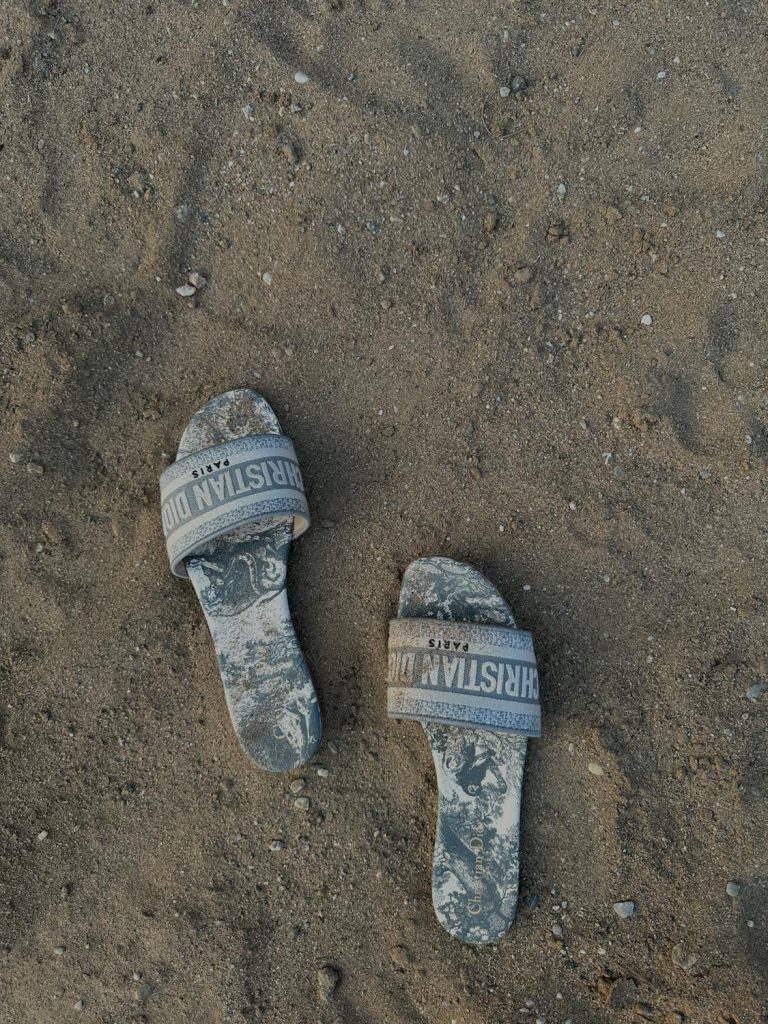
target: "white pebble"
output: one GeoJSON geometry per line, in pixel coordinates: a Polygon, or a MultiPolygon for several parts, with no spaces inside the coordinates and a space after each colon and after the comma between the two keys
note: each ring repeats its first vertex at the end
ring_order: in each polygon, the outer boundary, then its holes
{"type": "Polygon", "coordinates": [[[635,905],[633,901],[629,900],[627,901],[621,901],[613,904],[613,908],[616,914],[622,919],[626,919],[632,916],[635,911],[635,905]]]}
{"type": "Polygon", "coordinates": [[[190,297],[194,295],[197,289],[191,284],[187,283],[176,288],[176,293],[182,297],[190,297]]]}
{"type": "Polygon", "coordinates": [[[19,464],[23,462],[24,456],[23,452],[19,451],[14,451],[9,454],[9,459],[12,464],[19,464]]]}
{"type": "Polygon", "coordinates": [[[729,881],[726,886],[726,891],[727,895],[731,897],[735,897],[739,895],[740,890],[740,886],[738,882],[734,881],[729,881]]]}
{"type": "Polygon", "coordinates": [[[653,322],[653,317],[647,313],[642,315],[640,319],[640,323],[644,326],[651,326],[653,322]]]}
{"type": "Polygon", "coordinates": [[[590,762],[587,767],[589,772],[594,775],[599,777],[604,775],[604,771],[600,764],[596,762],[590,762]]]}
{"type": "Polygon", "coordinates": [[[268,272],[264,272],[261,277],[263,283],[269,287],[272,283],[272,275],[268,272]]]}
{"type": "Polygon", "coordinates": [[[294,79],[297,84],[303,85],[309,83],[309,76],[305,72],[301,71],[297,71],[294,75],[294,79]]]}
{"type": "Polygon", "coordinates": [[[503,86],[499,88],[499,93],[502,98],[508,98],[511,93],[511,89],[507,86],[503,86]]]}
{"type": "Polygon", "coordinates": [[[726,233],[720,229],[715,230],[715,237],[720,240],[722,240],[726,238],[726,233]]]}

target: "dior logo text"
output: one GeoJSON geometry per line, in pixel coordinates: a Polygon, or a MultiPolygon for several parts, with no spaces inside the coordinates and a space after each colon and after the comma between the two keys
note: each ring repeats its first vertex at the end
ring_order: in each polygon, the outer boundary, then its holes
{"type": "Polygon", "coordinates": [[[174,493],[162,504],[162,517],[166,534],[181,524],[207,509],[218,508],[245,495],[264,490],[280,488],[302,491],[303,487],[299,466],[293,461],[281,458],[256,459],[229,469],[229,459],[221,460],[220,467],[215,463],[193,470],[193,480],[174,493]]]}
{"type": "Polygon", "coordinates": [[[468,845],[475,859],[472,878],[470,883],[472,894],[468,900],[467,908],[470,915],[475,916],[481,912],[485,870],[484,861],[484,852],[485,848],[484,837],[485,828],[482,821],[475,824],[468,845]]]}
{"type": "Polygon", "coordinates": [[[389,654],[389,681],[396,686],[413,686],[430,689],[465,691],[505,698],[513,698],[524,701],[537,701],[539,697],[539,680],[537,668],[533,664],[462,654],[451,655],[397,650],[389,654]]]}

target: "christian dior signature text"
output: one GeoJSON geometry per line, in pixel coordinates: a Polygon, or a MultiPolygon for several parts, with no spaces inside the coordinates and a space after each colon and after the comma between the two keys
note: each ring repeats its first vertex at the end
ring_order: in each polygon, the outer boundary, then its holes
{"type": "Polygon", "coordinates": [[[539,681],[536,666],[514,661],[484,658],[460,653],[453,655],[395,650],[389,654],[389,680],[395,686],[413,686],[446,690],[468,691],[488,695],[534,701],[539,699],[539,681]]]}
{"type": "Polygon", "coordinates": [[[228,459],[202,466],[192,471],[190,482],[168,498],[163,504],[162,515],[166,533],[186,521],[208,509],[217,508],[242,496],[256,492],[278,488],[303,490],[302,479],[298,465],[291,460],[279,458],[259,459],[230,469],[228,459]]]}

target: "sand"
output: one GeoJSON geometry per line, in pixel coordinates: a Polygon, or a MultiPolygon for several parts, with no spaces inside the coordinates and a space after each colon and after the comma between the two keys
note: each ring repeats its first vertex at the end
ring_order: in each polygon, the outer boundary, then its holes
{"type": "Polygon", "coordinates": [[[312,3],[6,1],[0,12],[0,603],[0,1022],[449,1024],[659,1022],[748,1023],[765,1020],[768,979],[765,486],[768,437],[765,339],[768,169],[765,160],[767,7],[753,0],[477,4],[332,0],[312,3]],[[385,719],[386,630],[406,564],[429,553],[469,560],[502,589],[520,625],[534,631],[542,675],[544,738],[530,745],[524,796],[520,916],[499,946],[474,951],[449,938],[432,915],[429,880],[436,797],[432,762],[420,727],[385,719]],[[265,394],[299,449],[315,525],[293,548],[289,579],[294,618],[322,703],[326,737],[312,765],[282,778],[254,770],[235,743],[203,618],[191,587],[171,578],[163,550],[156,483],[193,411],[215,393],[247,385],[265,394]],[[175,293],[192,272],[208,280],[191,298],[175,293]],[[310,808],[293,806],[300,777],[310,808]],[[612,906],[635,902],[626,920],[612,906]]]}

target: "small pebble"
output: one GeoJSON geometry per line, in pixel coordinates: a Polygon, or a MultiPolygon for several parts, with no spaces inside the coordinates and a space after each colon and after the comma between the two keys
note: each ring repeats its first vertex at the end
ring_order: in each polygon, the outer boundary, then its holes
{"type": "Polygon", "coordinates": [[[175,289],[177,294],[182,297],[189,297],[193,296],[196,292],[196,288],[192,284],[186,283],[175,289]]]}
{"type": "Polygon", "coordinates": [[[651,326],[653,322],[653,317],[647,313],[642,315],[640,319],[640,323],[644,326],[651,326]]]}
{"type": "Polygon", "coordinates": [[[190,274],[188,278],[189,284],[198,290],[204,288],[208,283],[206,278],[197,272],[195,272],[190,274]]]}
{"type": "Polygon", "coordinates": [[[394,965],[404,970],[408,968],[414,962],[414,958],[408,948],[402,945],[396,945],[391,948],[389,952],[390,958],[394,965]]]}
{"type": "Polygon", "coordinates": [[[567,188],[565,183],[560,182],[557,187],[557,193],[558,197],[561,201],[564,200],[567,192],[567,188]]]}
{"type": "Polygon", "coordinates": [[[31,474],[40,475],[44,472],[44,467],[40,463],[34,462],[28,462],[26,465],[27,472],[31,474]]]}
{"type": "Polygon", "coordinates": [[[45,830],[38,832],[37,837],[37,842],[41,842],[47,839],[49,833],[45,830]]]}
{"type": "Polygon", "coordinates": [[[340,975],[338,970],[330,965],[326,965],[317,971],[317,979],[318,993],[321,999],[325,1001],[331,1001],[334,997],[340,981],[340,975]]]}
{"type": "Polygon", "coordinates": [[[14,451],[9,454],[9,459],[12,464],[19,464],[23,462],[24,458],[23,452],[19,451],[14,451]]]}
{"type": "Polygon", "coordinates": [[[326,778],[330,775],[328,769],[320,767],[321,768],[317,768],[317,772],[318,777],[322,778],[326,778]]]}
{"type": "Polygon", "coordinates": [[[82,1011],[84,1004],[83,999],[78,999],[73,1005],[73,1009],[76,1011],[82,1011]]]}
{"type": "Polygon", "coordinates": [[[54,955],[59,956],[63,956],[65,952],[65,947],[60,945],[53,948],[54,955]]]}
{"type": "Polygon", "coordinates": [[[733,897],[737,897],[740,892],[740,884],[733,880],[727,883],[726,888],[726,892],[728,896],[733,897]]]}
{"type": "Polygon", "coordinates": [[[275,840],[270,843],[269,848],[271,852],[277,852],[282,851],[285,847],[285,842],[282,840],[275,840]]]}
{"type": "Polygon", "coordinates": [[[510,96],[512,90],[507,86],[503,86],[499,88],[499,93],[502,98],[506,98],[510,96]]]}
{"type": "Polygon", "coordinates": [[[261,276],[262,283],[267,286],[271,286],[273,280],[272,275],[268,272],[264,272],[261,276]]]}
{"type": "Polygon", "coordinates": [[[490,234],[493,233],[498,225],[498,215],[494,212],[489,212],[484,216],[483,223],[483,229],[486,234],[490,234]]]}
{"type": "Polygon", "coordinates": [[[615,912],[621,919],[626,919],[634,915],[635,909],[635,905],[633,901],[629,900],[627,901],[621,901],[613,904],[613,908],[615,912]]]}
{"type": "Polygon", "coordinates": [[[758,683],[750,687],[746,693],[746,698],[752,702],[756,702],[766,690],[766,685],[762,683],[758,683]]]}
{"type": "Polygon", "coordinates": [[[596,762],[590,762],[588,765],[588,771],[592,774],[596,776],[604,776],[604,771],[600,764],[596,762]]]}
{"type": "Polygon", "coordinates": [[[304,789],[306,784],[304,778],[299,778],[293,781],[292,781],[289,788],[291,792],[296,795],[300,793],[304,789]]]}
{"type": "Polygon", "coordinates": [[[691,971],[698,962],[699,958],[695,953],[686,953],[685,949],[682,943],[678,943],[672,950],[671,957],[674,964],[687,972],[691,971]]]}
{"type": "Polygon", "coordinates": [[[305,797],[298,797],[294,802],[294,807],[301,810],[308,810],[310,806],[310,802],[309,798],[305,797]]]}
{"type": "Polygon", "coordinates": [[[563,929],[559,924],[555,923],[552,927],[552,934],[558,938],[562,937],[563,933],[563,929]]]}
{"type": "Polygon", "coordinates": [[[525,91],[528,87],[528,81],[523,75],[517,75],[513,77],[511,84],[511,91],[515,94],[525,91]]]}
{"type": "Polygon", "coordinates": [[[305,72],[301,71],[297,71],[294,75],[294,81],[298,84],[303,85],[309,83],[309,76],[305,72]]]}
{"type": "Polygon", "coordinates": [[[725,232],[719,229],[715,231],[715,237],[719,240],[723,240],[726,236],[725,232]]]}

